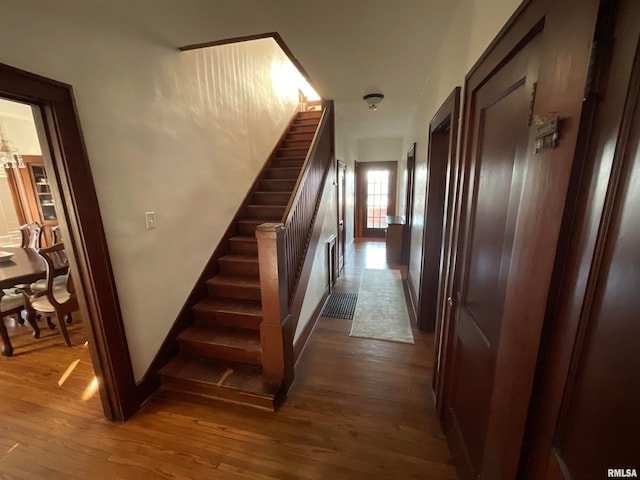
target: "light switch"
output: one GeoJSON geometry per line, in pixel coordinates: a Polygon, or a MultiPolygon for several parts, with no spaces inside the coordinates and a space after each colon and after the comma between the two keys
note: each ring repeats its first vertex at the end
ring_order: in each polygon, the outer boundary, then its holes
{"type": "Polygon", "coordinates": [[[145,212],[145,216],[146,228],[148,230],[156,228],[156,219],[154,210],[149,212],[145,212]]]}

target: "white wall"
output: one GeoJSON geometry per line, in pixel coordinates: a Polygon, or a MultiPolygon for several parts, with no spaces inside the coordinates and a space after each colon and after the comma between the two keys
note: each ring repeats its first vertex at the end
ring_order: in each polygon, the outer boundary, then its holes
{"type": "Polygon", "coordinates": [[[234,214],[254,178],[293,113],[297,103],[297,87],[286,97],[279,97],[271,79],[273,67],[289,60],[271,39],[182,53],[160,41],[154,33],[128,21],[97,15],[93,7],[72,1],[73,9],[42,0],[10,3],[3,6],[3,27],[0,31],[0,62],[73,85],[105,229],[136,380],[141,379],[206,262],[234,214]],[[156,211],[157,229],[145,231],[144,216],[145,211],[156,211]]]}
{"type": "Polygon", "coordinates": [[[452,21],[444,37],[442,45],[433,65],[432,72],[426,80],[424,89],[418,103],[413,121],[413,130],[405,141],[405,152],[409,148],[412,142],[416,142],[416,157],[413,223],[411,234],[411,246],[409,274],[415,288],[418,288],[422,258],[422,241],[427,172],[426,166],[428,147],[428,131],[429,123],[439,108],[456,86],[464,86],[465,75],[479,58],[518,6],[521,0],[468,0],[459,4],[452,21]]]}
{"type": "Polygon", "coordinates": [[[322,227],[311,273],[294,338],[294,344],[298,339],[307,325],[313,318],[313,314],[318,306],[329,283],[329,262],[328,239],[333,235],[337,235],[337,186],[335,185],[336,175],[335,167],[331,167],[327,177],[316,221],[322,222],[322,227]]]}
{"type": "Polygon", "coordinates": [[[14,144],[21,154],[28,155],[41,155],[41,151],[37,135],[31,106],[21,103],[0,98],[0,123],[4,128],[8,139],[12,140],[14,144]]]}

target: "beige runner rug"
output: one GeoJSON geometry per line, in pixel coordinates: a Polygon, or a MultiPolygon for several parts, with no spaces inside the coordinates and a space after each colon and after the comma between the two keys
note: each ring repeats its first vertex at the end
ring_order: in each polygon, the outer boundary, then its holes
{"type": "Polygon", "coordinates": [[[404,294],[400,272],[396,270],[365,269],[361,286],[358,294],[358,298],[350,335],[354,337],[371,338],[413,344],[414,340],[411,327],[404,294]]]}

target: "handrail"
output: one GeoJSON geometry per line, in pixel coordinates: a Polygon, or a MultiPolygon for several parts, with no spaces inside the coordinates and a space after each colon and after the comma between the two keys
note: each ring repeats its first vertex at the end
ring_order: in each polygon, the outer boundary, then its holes
{"type": "Polygon", "coordinates": [[[285,227],[284,237],[289,300],[291,301],[298,281],[309,242],[309,237],[319,205],[321,197],[319,194],[333,157],[334,133],[334,115],[333,102],[329,101],[325,105],[322,116],[312,141],[312,146],[307,155],[295,187],[295,193],[290,200],[282,220],[285,227]]]}

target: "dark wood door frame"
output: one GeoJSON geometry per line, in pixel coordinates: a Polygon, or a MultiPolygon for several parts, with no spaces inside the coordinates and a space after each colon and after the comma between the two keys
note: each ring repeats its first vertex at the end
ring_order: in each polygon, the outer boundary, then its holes
{"type": "Polygon", "coordinates": [[[454,173],[456,169],[456,155],[460,98],[460,89],[456,87],[431,120],[429,127],[429,144],[427,164],[427,176],[423,227],[422,262],[420,274],[418,312],[418,327],[423,330],[432,331],[436,329],[438,305],[442,300],[441,285],[443,284],[442,271],[442,263],[447,246],[445,240],[446,225],[452,220],[452,210],[454,194],[454,173]]]}
{"type": "Polygon", "coordinates": [[[407,153],[407,183],[405,195],[405,224],[403,236],[402,257],[402,264],[409,266],[411,242],[411,230],[413,223],[413,217],[414,189],[416,150],[416,143],[414,142],[407,153]]]}
{"type": "Polygon", "coordinates": [[[366,226],[366,181],[365,174],[368,169],[384,168],[389,169],[391,173],[389,185],[389,201],[387,209],[387,215],[395,216],[397,169],[397,161],[382,161],[378,162],[356,162],[355,166],[356,186],[355,213],[354,217],[355,225],[355,237],[367,237],[366,226]]]}
{"type": "MultiPolygon", "coordinates": [[[[518,187],[519,208],[517,225],[510,240],[512,246],[501,317],[500,340],[497,351],[489,419],[482,441],[481,478],[516,478],[523,445],[522,441],[529,407],[542,327],[551,280],[559,232],[573,164],[583,104],[583,96],[591,53],[591,42],[599,5],[599,0],[531,0],[522,4],[465,79],[465,131],[463,145],[464,180],[461,200],[460,233],[457,248],[454,281],[454,326],[458,321],[461,308],[457,300],[465,277],[463,256],[468,246],[471,210],[468,209],[472,192],[469,180],[474,167],[472,161],[478,145],[474,130],[481,117],[476,118],[475,92],[483,86],[500,67],[510,60],[536,36],[542,35],[536,95],[531,103],[531,117],[545,118],[550,112],[557,112],[564,120],[561,140],[555,148],[543,149],[536,154],[527,145],[527,156],[535,155],[535,161],[527,162],[523,178],[527,180],[518,187]],[[557,75],[566,66],[560,82],[557,75]]],[[[448,405],[453,389],[448,387],[445,393],[444,405],[448,405]]],[[[533,140],[533,130],[529,139],[533,140]]]]}
{"type": "Polygon", "coordinates": [[[460,87],[456,87],[434,116],[429,125],[429,148],[427,164],[427,193],[425,200],[422,267],[420,279],[418,324],[420,328],[428,329],[430,321],[426,317],[433,315],[436,337],[435,342],[434,371],[432,385],[435,396],[437,413],[441,416],[444,391],[444,369],[440,366],[445,364],[452,338],[451,334],[450,311],[446,299],[452,295],[452,259],[457,231],[457,209],[456,209],[461,169],[456,152],[458,141],[458,129],[460,110],[460,87]],[[440,227],[428,235],[427,229],[434,223],[440,227]],[[429,202],[430,197],[439,204],[430,210],[429,202]],[[436,149],[430,148],[437,143],[441,144],[436,149]],[[437,295],[429,300],[427,295],[437,295]],[[440,243],[432,245],[438,238],[440,243]],[[432,286],[426,289],[428,283],[432,286]],[[437,174],[441,178],[434,178],[437,174]]]}
{"type": "Polygon", "coordinates": [[[39,138],[48,148],[43,153],[44,163],[52,181],[51,188],[57,207],[66,248],[71,259],[70,266],[79,295],[80,307],[94,370],[97,377],[104,414],[109,420],[124,421],[140,407],[136,395],[136,387],[103,227],[93,180],[76,110],[72,86],[1,64],[0,65],[0,96],[32,105],[39,138]]]}
{"type": "MultiPolygon", "coordinates": [[[[635,0],[603,1],[600,8],[608,11],[599,18],[596,40],[608,53],[600,58],[594,68],[596,80],[585,97],[582,132],[578,143],[581,147],[571,179],[570,195],[565,212],[554,273],[553,285],[541,343],[541,350],[532,403],[525,438],[527,453],[522,459],[519,478],[530,480],[562,478],[563,474],[558,471],[559,462],[572,475],[571,466],[562,460],[562,431],[569,412],[568,404],[576,391],[574,383],[590,373],[582,371],[583,356],[597,337],[590,329],[595,327],[593,316],[602,304],[598,294],[598,284],[611,270],[607,254],[608,244],[618,233],[617,217],[620,213],[621,194],[625,192],[638,142],[638,133],[632,122],[637,122],[640,93],[640,27],[637,22],[640,6],[635,0]]],[[[605,387],[591,397],[595,403],[601,394],[610,405],[613,400],[620,408],[614,412],[604,407],[600,410],[623,420],[627,426],[625,434],[618,435],[615,441],[630,447],[634,445],[637,422],[624,415],[624,407],[615,398],[625,398],[628,404],[638,398],[637,388],[633,394],[634,383],[618,382],[614,392],[605,387]]],[[[621,369],[617,369],[602,376],[617,381],[621,369]]],[[[618,465],[603,448],[601,456],[613,465],[618,465]]],[[[630,330],[599,321],[629,336],[630,330]]],[[[618,454],[625,450],[606,440],[607,447],[615,448],[618,454]]],[[[631,362],[621,362],[628,369],[638,368],[631,362]]],[[[633,351],[616,343],[614,348],[629,352],[633,351]]],[[[617,308],[626,308],[621,298],[615,304],[617,308]]],[[[616,362],[622,359],[615,354],[616,362]]]]}
{"type": "Polygon", "coordinates": [[[336,160],[336,174],[337,216],[337,251],[338,249],[337,273],[338,277],[344,266],[344,262],[346,253],[346,231],[345,227],[346,211],[346,164],[340,160],[336,160]]]}

